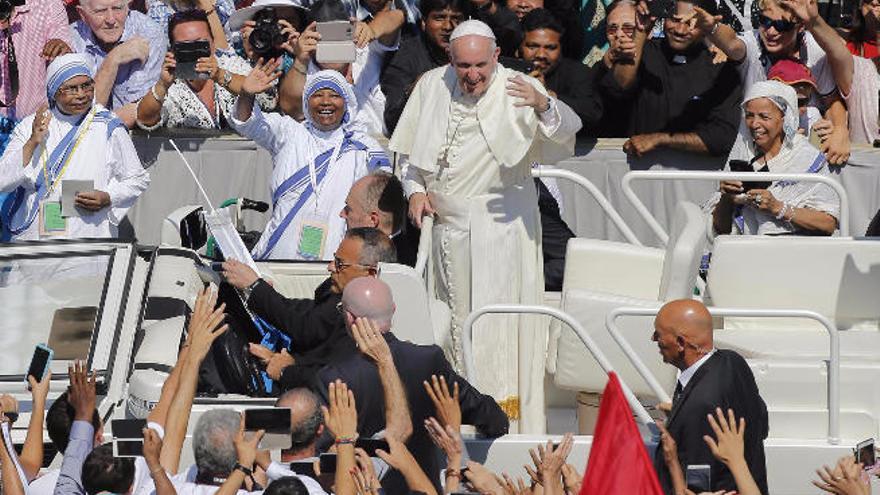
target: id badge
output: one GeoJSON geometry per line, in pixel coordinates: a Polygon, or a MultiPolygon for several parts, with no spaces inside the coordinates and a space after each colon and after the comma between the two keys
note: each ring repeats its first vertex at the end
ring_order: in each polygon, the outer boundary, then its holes
{"type": "Polygon", "coordinates": [[[44,201],[40,207],[40,236],[55,236],[67,234],[67,220],[62,216],[61,203],[57,201],[44,201]]]}
{"type": "Polygon", "coordinates": [[[308,260],[318,260],[322,259],[322,255],[327,235],[327,224],[318,220],[310,219],[302,222],[300,230],[299,243],[297,251],[299,255],[308,260]]]}

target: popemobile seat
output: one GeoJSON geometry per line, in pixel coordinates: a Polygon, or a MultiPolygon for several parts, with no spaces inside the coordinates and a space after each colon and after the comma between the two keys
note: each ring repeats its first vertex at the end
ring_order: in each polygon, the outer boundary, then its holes
{"type": "Polygon", "coordinates": [[[426,291],[424,282],[414,269],[405,265],[393,263],[380,263],[379,278],[388,284],[391,289],[396,308],[392,324],[393,332],[399,339],[422,345],[439,345],[445,349],[451,349],[451,344],[448,330],[451,323],[451,312],[444,303],[429,296],[426,291]]]}
{"type": "MultiPolygon", "coordinates": [[[[707,297],[715,307],[762,309],[799,309],[817,312],[832,321],[839,331],[841,363],[841,435],[850,439],[880,435],[880,386],[880,308],[880,240],[783,236],[723,236],[716,239],[707,282],[707,297]]],[[[748,360],[770,411],[771,435],[777,437],[796,436],[821,438],[825,433],[827,401],[826,386],[829,337],[825,328],[813,320],[770,318],[726,318],[716,325],[715,342],[717,347],[735,350],[748,360]]]]}
{"type": "MultiPolygon", "coordinates": [[[[696,204],[681,201],[676,206],[669,241],[665,250],[616,242],[578,238],[569,241],[561,304],[562,310],[576,318],[605,353],[620,376],[640,399],[650,401],[658,399],[626,357],[606,329],[605,316],[614,308],[625,306],[658,307],[665,301],[692,297],[706,240],[704,217],[696,204]]],[[[602,392],[608,377],[591,357],[575,333],[567,326],[555,325],[551,331],[548,369],[554,376],[554,384],[560,388],[594,393],[602,392]]],[[[619,327],[625,338],[665,389],[671,393],[676,378],[675,367],[664,364],[651,338],[653,330],[651,318],[628,317],[619,320],[619,327]]]]}

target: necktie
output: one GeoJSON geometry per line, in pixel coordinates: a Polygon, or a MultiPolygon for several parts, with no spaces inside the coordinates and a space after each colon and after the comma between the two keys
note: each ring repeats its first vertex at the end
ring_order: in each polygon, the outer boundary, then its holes
{"type": "Polygon", "coordinates": [[[677,381],[672,401],[673,405],[677,404],[681,397],[683,389],[681,382],[677,381]]]}
{"type": "Polygon", "coordinates": [[[11,35],[11,27],[5,30],[6,45],[7,51],[7,64],[8,72],[4,70],[4,73],[8,73],[9,81],[9,92],[10,96],[8,101],[0,101],[0,107],[9,107],[13,106],[18,92],[19,86],[17,60],[11,35]]]}

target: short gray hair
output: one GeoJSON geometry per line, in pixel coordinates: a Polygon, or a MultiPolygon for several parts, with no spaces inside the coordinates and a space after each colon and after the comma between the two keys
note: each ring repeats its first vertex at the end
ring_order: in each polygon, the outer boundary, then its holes
{"type": "Polygon", "coordinates": [[[393,243],[389,237],[378,229],[371,227],[358,227],[346,230],[345,238],[350,238],[359,239],[362,243],[361,250],[358,263],[368,266],[377,267],[380,262],[387,263],[397,263],[396,249],[393,243]]]}
{"type": "Polygon", "coordinates": [[[294,388],[283,393],[276,402],[276,407],[286,407],[295,403],[305,405],[308,413],[291,426],[291,447],[287,450],[293,452],[300,452],[316,443],[318,430],[323,423],[323,414],[320,406],[321,402],[318,396],[310,390],[305,388],[294,388]]]}
{"type": "Polygon", "coordinates": [[[226,477],[232,470],[237,460],[237,455],[234,445],[234,440],[239,430],[241,418],[239,413],[230,409],[213,409],[202,414],[197,423],[193,435],[193,448],[195,460],[200,474],[226,477]]]}

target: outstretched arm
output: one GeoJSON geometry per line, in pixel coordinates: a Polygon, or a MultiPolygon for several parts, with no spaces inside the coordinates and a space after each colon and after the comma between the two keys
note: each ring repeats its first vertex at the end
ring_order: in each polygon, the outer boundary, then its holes
{"type": "Polygon", "coordinates": [[[694,13],[691,22],[695,22],[695,27],[704,34],[705,37],[725,54],[730,61],[737,62],[742,61],[746,55],[746,48],[745,44],[737,35],[733,28],[721,22],[722,16],[713,16],[700,7],[694,6],[694,13]]]}

